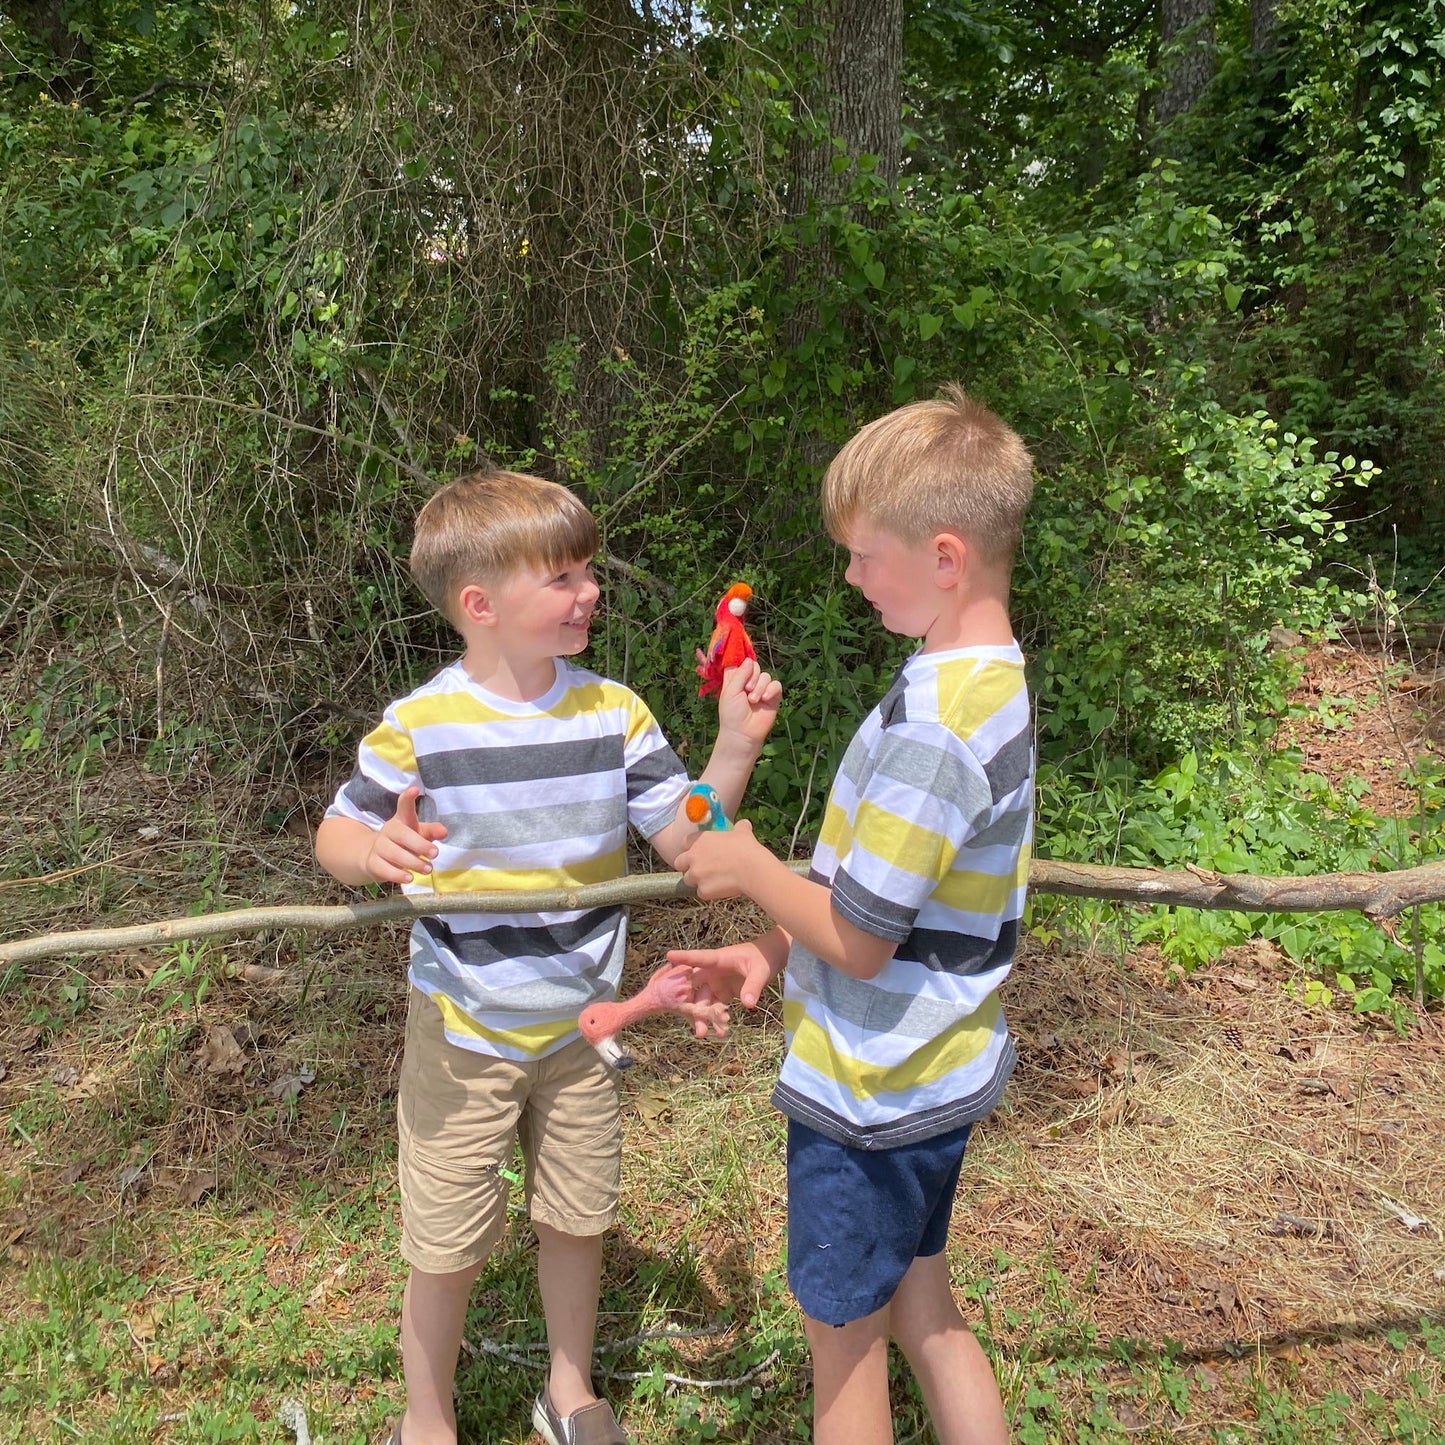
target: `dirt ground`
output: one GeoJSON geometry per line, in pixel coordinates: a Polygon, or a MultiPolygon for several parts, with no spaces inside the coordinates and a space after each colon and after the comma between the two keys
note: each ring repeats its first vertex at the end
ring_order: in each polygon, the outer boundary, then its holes
{"type": "Polygon", "coordinates": [[[1331,779],[1358,777],[1369,786],[1363,800],[1374,812],[1394,816],[1408,816],[1416,809],[1416,797],[1400,777],[1404,765],[1427,751],[1438,755],[1445,744],[1445,653],[1393,656],[1378,649],[1338,643],[1299,649],[1303,672],[1289,699],[1294,706],[1309,710],[1304,716],[1284,719],[1279,735],[1280,741],[1300,748],[1307,766],[1331,779]],[[1337,723],[1332,714],[1335,699],[1350,704],[1347,715],[1337,723]]]}

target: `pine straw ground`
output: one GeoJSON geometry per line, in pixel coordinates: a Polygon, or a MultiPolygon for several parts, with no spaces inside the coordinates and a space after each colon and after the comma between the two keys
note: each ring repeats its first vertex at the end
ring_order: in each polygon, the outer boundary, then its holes
{"type": "MultiPolygon", "coordinates": [[[[975,1133],[949,1251],[996,1355],[1014,1418],[1045,1383],[1060,1395],[1058,1440],[1207,1438],[1227,1424],[1256,1439],[1261,1381],[1286,1385],[1298,1400],[1342,1397],[1347,1439],[1379,1439],[1369,1401],[1407,1395],[1406,1374],[1424,1372],[1441,1398],[1440,1362],[1420,1342],[1445,1316],[1445,1030],[1433,1012],[1401,1036],[1289,997],[1287,963],[1259,943],[1181,979],[1147,956],[1026,946],[1006,990],[1022,1061],[1000,1110],[975,1133]],[[1189,1369],[1190,1402],[1140,1382],[1139,1360],[1189,1369]],[[1113,1382],[1116,1434],[1088,1432],[1091,1391],[1113,1382]],[[1051,1374],[1051,1361],[1097,1345],[1094,1373],[1051,1374]]],[[[248,1389],[259,1421],[296,1380],[330,1439],[364,1439],[400,1397],[394,1355],[343,1376],[328,1353],[326,1327],[373,1320],[391,1346],[401,1270],[394,1251],[392,1097],[405,1005],[399,932],[306,945],[293,936],[239,941],[205,958],[212,989],[194,1008],[154,986],[162,955],[112,956],[38,967],[0,990],[0,1100],[10,1124],[0,1142],[0,1237],[11,1265],[0,1277],[0,1338],[49,1310],[55,1272],[109,1260],[140,1283],[111,1307],[133,1378],[162,1408],[149,1439],[204,1439],[181,1418],[198,1400],[220,1397],[248,1358],[234,1339],[168,1349],[165,1322],[182,1295],[213,1311],[237,1308],[228,1286],[193,1261],[231,1238],[270,1288],[295,1292],[314,1327],[284,1369],[267,1365],[248,1389]],[[290,1103],[276,1086],[306,1063],[316,1075],[290,1103]]],[[[697,1046],[664,1021],[636,1030],[637,1067],[623,1080],[627,1143],[622,1222],[608,1244],[603,1340],[659,1327],[714,1324],[709,1336],[669,1345],[664,1368],[704,1379],[740,1373],[749,1334],[763,1331],[782,1353],[755,1381],[754,1440],[786,1440],[807,1412],[806,1362],[791,1308],[778,1290],[784,1211],[781,1124],[766,1100],[781,1044],[778,1010],[769,1002],[720,1044],[697,1046]]],[[[6,934],[38,932],[41,917],[72,927],[113,908],[170,913],[195,885],[208,844],[186,837],[184,789],[159,787],[143,826],[163,829],[137,858],[136,779],[111,771],[81,785],[72,803],[110,864],[45,886],[5,886],[6,934]]],[[[490,1438],[522,1441],[534,1371],[499,1396],[482,1373],[488,1344],[539,1340],[521,1222],[477,1294],[461,1402],[490,1438]]],[[[266,861],[252,895],[265,902],[317,891],[304,838],[283,832],[231,837],[210,859],[224,898],[237,899],[248,856],[266,861]]],[[[677,904],[636,910],[629,987],[671,946],[745,937],[755,921],[745,907],[677,904]]],[[[97,1380],[82,1406],[32,1395],[0,1427],[0,1438],[109,1438],[116,1384],[97,1380]]],[[[632,1407],[641,1445],[677,1436],[674,1415],[632,1407]]],[[[1350,657],[1320,653],[1309,674],[1333,694],[1350,657]]],[[[11,854],[0,876],[35,876],[11,854]]],[[[648,1368],[645,1348],[613,1363],[648,1368]]]]}

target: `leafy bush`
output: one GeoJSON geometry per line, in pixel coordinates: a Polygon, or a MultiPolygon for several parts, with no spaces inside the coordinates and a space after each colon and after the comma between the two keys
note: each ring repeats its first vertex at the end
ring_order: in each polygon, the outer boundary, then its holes
{"type": "MultiPolygon", "coordinates": [[[[1057,767],[1045,767],[1040,776],[1040,852],[1048,856],[1129,866],[1197,867],[1224,872],[1287,876],[1400,868],[1445,858],[1445,770],[1437,765],[1413,771],[1409,780],[1419,794],[1419,810],[1409,818],[1378,817],[1360,805],[1361,784],[1336,785],[1303,768],[1296,752],[1218,748],[1188,753],[1150,779],[1132,779],[1120,768],[1099,776],[1091,789],[1057,767]]],[[[1166,959],[1188,970],[1218,956],[1223,948],[1257,937],[1273,940],[1302,972],[1328,989],[1345,993],[1358,1011],[1391,1010],[1396,991],[1410,992],[1419,980],[1424,999],[1445,998],[1445,907],[1434,903],[1395,923],[1399,939],[1358,913],[1258,914],[1169,907],[1116,910],[1114,905],[1035,898],[1032,923],[1047,938],[1062,929],[1083,930],[1087,937],[1117,925],[1132,944],[1154,943],[1166,959]]],[[[1329,1001],[1317,986],[1311,997],[1329,1001]]]]}

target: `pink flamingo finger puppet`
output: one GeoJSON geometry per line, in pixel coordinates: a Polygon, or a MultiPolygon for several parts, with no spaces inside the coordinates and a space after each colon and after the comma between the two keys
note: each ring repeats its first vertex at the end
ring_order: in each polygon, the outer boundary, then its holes
{"type": "Polygon", "coordinates": [[[698,1036],[704,1036],[709,1028],[716,1037],[726,1036],[729,1020],[727,1005],[719,1002],[705,1003],[697,1001],[692,970],[684,966],[665,964],[654,971],[640,991],[625,1000],[597,1002],[584,1009],[579,1020],[579,1031],[609,1065],[620,1070],[631,1067],[635,1060],[617,1041],[616,1036],[623,1028],[645,1017],[662,1012],[676,1013],[701,1026],[698,1036]]]}
{"type": "Polygon", "coordinates": [[[730,830],[731,825],[724,812],[719,795],[711,785],[700,782],[692,785],[683,798],[683,811],[688,820],[701,830],[708,831],[730,830]]]}
{"type": "Polygon", "coordinates": [[[747,583],[738,582],[728,588],[715,610],[715,624],[705,652],[699,650],[696,672],[703,680],[698,689],[698,696],[703,697],[720,692],[725,672],[756,656],[754,647],[742,620],[753,592],[747,583]]]}

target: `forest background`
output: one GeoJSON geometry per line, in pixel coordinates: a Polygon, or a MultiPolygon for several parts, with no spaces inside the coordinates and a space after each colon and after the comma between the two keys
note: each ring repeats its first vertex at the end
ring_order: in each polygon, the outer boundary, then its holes
{"type": "MultiPolygon", "coordinates": [[[[404,565],[414,513],[439,480],[490,463],[536,471],[576,487],[600,519],[605,612],[589,660],[644,695],[686,757],[709,744],[716,717],[696,696],[691,661],[723,588],[741,576],[757,591],[751,629],[789,696],[747,805],[760,831],[782,849],[805,848],[842,745],[905,653],[866,617],[817,521],[816,481],[836,446],[877,414],[957,379],[1025,435],[1039,481],[1016,578],[1014,611],[1038,709],[1040,853],[1057,858],[1283,874],[1400,866],[1441,857],[1445,777],[1429,752],[1398,760],[1409,808],[1377,817],[1350,779],[1320,777],[1278,733],[1303,637],[1438,638],[1444,541],[1445,4],[1438,0],[1114,0],[1078,5],[893,0],[551,0],[458,6],[0,0],[0,784],[22,825],[4,840],[0,876],[33,882],[2,928],[293,898],[318,884],[266,864],[304,833],[382,705],[448,660],[454,641],[410,586],[404,565]],[[186,852],[158,870],[120,864],[159,830],[109,828],[98,797],[184,811],[186,852]]],[[[1417,909],[1396,938],[1352,914],[1265,915],[1134,909],[1038,897],[1029,916],[1033,941],[1094,940],[1105,926],[1186,971],[1256,937],[1278,946],[1300,1002],[1350,1007],[1400,1028],[1445,993],[1440,906],[1417,909]]],[[[48,1026],[84,1011],[89,983],[77,973],[37,982],[13,967],[0,983],[48,1026]]],[[[153,1000],[197,1008],[212,964],[184,949],[166,955],[153,1000]]]]}
{"type": "MultiPolygon", "coordinates": [[[[710,733],[689,665],[718,595],[737,576],[753,583],[761,652],[789,687],[788,719],[758,769],[751,812],[772,842],[795,846],[809,838],[839,747],[903,654],[866,624],[815,513],[820,467],[860,423],[957,378],[1025,435],[1040,481],[1016,582],[1015,615],[1039,708],[1041,852],[1061,857],[1285,872],[1396,865],[1430,855],[1439,777],[1415,771],[1419,815],[1383,829],[1276,752],[1258,766],[1289,668],[1268,638],[1363,617],[1395,627],[1438,609],[1445,517],[1441,282],[1445,5],[1273,0],[1094,4],[806,3],[271,6],[29,0],[0,9],[0,553],[9,580],[0,634],[29,664],[2,742],[6,769],[55,766],[71,778],[121,751],[165,772],[207,761],[246,785],[258,818],[311,810],[376,707],[440,665],[453,643],[405,579],[410,521],[436,480],[489,463],[535,470],[578,488],[602,523],[606,618],[592,661],[640,690],[687,751],[710,733]]],[[[1445,980],[1438,946],[1404,957],[1368,925],[1199,916],[1140,919],[1186,965],[1262,928],[1303,961],[1324,950],[1367,1008],[1386,1007],[1398,980],[1437,997],[1445,980]]]]}

